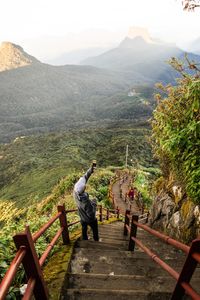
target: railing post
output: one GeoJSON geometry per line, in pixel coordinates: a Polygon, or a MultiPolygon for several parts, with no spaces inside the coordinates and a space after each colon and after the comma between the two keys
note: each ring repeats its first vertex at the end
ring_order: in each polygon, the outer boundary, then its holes
{"type": "Polygon", "coordinates": [[[106,220],[109,220],[109,209],[107,209],[106,216],[106,220]]]}
{"type": "Polygon", "coordinates": [[[149,210],[147,213],[146,222],[144,223],[148,223],[149,215],[150,215],[149,210]]]}
{"type": "Polygon", "coordinates": [[[68,227],[67,222],[67,218],[65,209],[65,205],[64,204],[62,205],[57,206],[57,210],[62,213],[59,218],[60,222],[61,229],[62,227],[63,229],[62,235],[63,243],[65,245],[69,244],[70,241],[68,227]]]}
{"type": "Polygon", "coordinates": [[[117,212],[117,219],[119,219],[119,210],[118,205],[116,210],[117,212]]]}
{"type": "Polygon", "coordinates": [[[33,239],[28,226],[26,226],[26,229],[24,233],[18,234],[13,237],[16,246],[18,250],[23,245],[26,249],[26,253],[22,261],[22,263],[26,273],[27,279],[34,278],[36,282],[34,288],[33,292],[36,300],[42,300],[40,299],[48,300],[48,291],[44,280],[42,271],[39,262],[37,254],[34,245],[33,239]]]}
{"type": "Polygon", "coordinates": [[[144,214],[144,203],[142,202],[141,214],[144,214]]]}
{"type": "Polygon", "coordinates": [[[127,236],[128,235],[128,231],[126,227],[126,225],[129,225],[129,219],[128,215],[130,214],[130,210],[126,210],[125,215],[124,230],[124,235],[127,236]]]}
{"type": "Polygon", "coordinates": [[[194,239],[190,248],[189,252],[182,270],[179,277],[177,284],[173,293],[171,299],[172,300],[182,299],[185,293],[185,289],[181,286],[181,282],[184,282],[189,283],[192,276],[195,270],[198,263],[192,256],[193,253],[200,253],[200,239],[196,239],[195,241],[194,239]]]}
{"type": "Polygon", "coordinates": [[[103,221],[102,210],[102,205],[100,205],[99,208],[99,221],[102,222],[103,221]]]}
{"type": "Polygon", "coordinates": [[[130,251],[134,251],[135,245],[135,241],[132,240],[132,237],[136,237],[137,231],[137,225],[136,225],[132,222],[134,221],[138,222],[138,215],[134,215],[132,216],[131,225],[130,237],[128,249],[130,251]]]}

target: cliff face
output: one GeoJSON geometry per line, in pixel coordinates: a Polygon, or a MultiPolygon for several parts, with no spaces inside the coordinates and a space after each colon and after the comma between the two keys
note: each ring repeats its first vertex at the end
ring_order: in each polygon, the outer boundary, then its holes
{"type": "Polygon", "coordinates": [[[24,66],[29,65],[33,63],[40,62],[35,58],[33,57],[28,54],[19,46],[9,42],[3,42],[0,46],[0,72],[3,71],[13,69],[24,66]]]}
{"type": "Polygon", "coordinates": [[[185,243],[189,243],[194,239],[200,234],[200,206],[195,204],[189,199],[185,193],[183,188],[174,181],[172,180],[165,181],[163,180],[158,193],[154,200],[151,211],[149,221],[151,226],[156,229],[164,232],[168,235],[185,243]]]}

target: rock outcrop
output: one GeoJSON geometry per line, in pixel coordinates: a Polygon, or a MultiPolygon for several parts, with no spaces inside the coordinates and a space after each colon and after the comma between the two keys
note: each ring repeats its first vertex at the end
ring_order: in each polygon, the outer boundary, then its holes
{"type": "Polygon", "coordinates": [[[31,56],[24,51],[22,47],[19,46],[9,42],[3,42],[0,47],[0,72],[7,70],[14,69],[20,67],[21,67],[32,64],[33,63],[38,63],[39,61],[35,58],[31,56]]]}
{"type": "Polygon", "coordinates": [[[163,231],[170,236],[187,243],[196,238],[200,233],[200,206],[193,203],[182,190],[182,187],[175,184],[174,182],[169,185],[165,184],[160,190],[154,200],[151,211],[150,216],[149,222],[152,227],[163,231]]]}

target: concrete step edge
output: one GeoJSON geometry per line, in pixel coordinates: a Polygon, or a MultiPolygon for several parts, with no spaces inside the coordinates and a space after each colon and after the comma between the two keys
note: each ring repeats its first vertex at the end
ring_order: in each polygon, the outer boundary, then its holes
{"type": "MultiPolygon", "coordinates": [[[[73,288],[69,288],[67,291],[67,292],[72,293],[72,292],[85,293],[89,293],[93,292],[95,294],[103,294],[107,295],[111,294],[132,295],[132,294],[134,295],[143,294],[141,295],[156,294],[166,294],[166,292],[151,292],[147,290],[141,289],[142,290],[137,289],[139,290],[126,290],[120,289],[122,290],[108,289],[92,289],[84,288],[78,289],[80,288],[75,289],[73,288]]],[[[171,295],[172,294],[167,292],[167,294],[171,295]]]]}

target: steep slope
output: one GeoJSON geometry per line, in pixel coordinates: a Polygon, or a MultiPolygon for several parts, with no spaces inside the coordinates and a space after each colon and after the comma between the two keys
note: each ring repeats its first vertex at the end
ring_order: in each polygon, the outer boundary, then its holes
{"type": "Polygon", "coordinates": [[[35,63],[39,63],[39,61],[35,58],[26,53],[23,49],[23,48],[18,45],[8,42],[3,42],[0,47],[0,72],[7,70],[14,69],[20,67],[21,67],[35,63]]]}

